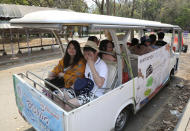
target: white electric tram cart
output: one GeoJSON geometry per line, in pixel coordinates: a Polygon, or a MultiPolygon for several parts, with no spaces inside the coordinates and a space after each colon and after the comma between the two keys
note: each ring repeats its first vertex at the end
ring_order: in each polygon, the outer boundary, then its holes
{"type": "MultiPolygon", "coordinates": [[[[172,75],[174,75],[177,70],[177,66],[181,50],[181,39],[182,31],[180,27],[178,26],[151,21],[111,16],[63,11],[55,10],[47,11],[42,11],[30,13],[19,19],[12,19],[11,24],[24,27],[50,29],[54,34],[61,47],[62,47],[61,41],[59,37],[58,32],[63,30],[71,26],[86,26],[92,30],[98,30],[96,29],[106,30],[110,33],[114,43],[117,56],[117,63],[107,63],[109,72],[107,87],[103,96],[95,99],[90,102],[79,107],[74,106],[63,98],[54,94],[50,90],[49,92],[60,100],[65,104],[67,104],[73,109],[68,111],[63,108],[57,103],[43,94],[42,91],[44,89],[48,90],[42,83],[37,81],[46,81],[32,72],[21,73],[13,75],[14,86],[17,106],[20,113],[26,121],[28,121],[36,130],[41,131],[111,131],[116,130],[120,131],[123,130],[130,114],[134,114],[150,100],[170,79],[172,75]],[[169,30],[173,32],[170,43],[158,49],[146,54],[139,56],[130,53],[126,44],[129,39],[130,34],[135,30],[139,32],[139,37],[142,36],[145,29],[154,30],[169,30]],[[129,75],[130,80],[122,84],[122,61],[124,61],[129,75]],[[173,47],[173,39],[176,32],[178,35],[178,49],[175,53],[172,49],[173,47]],[[117,36],[117,30],[123,30],[125,33],[122,39],[117,36]],[[120,45],[123,45],[121,50],[120,45]]],[[[62,93],[56,86],[52,85],[55,88],[62,93]]]]}

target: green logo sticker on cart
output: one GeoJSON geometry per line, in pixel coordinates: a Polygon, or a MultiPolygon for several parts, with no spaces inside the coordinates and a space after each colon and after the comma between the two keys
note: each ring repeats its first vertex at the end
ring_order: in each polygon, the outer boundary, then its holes
{"type": "Polygon", "coordinates": [[[148,87],[152,86],[153,82],[153,77],[152,76],[148,78],[147,82],[146,87],[148,87]]]}
{"type": "Polygon", "coordinates": [[[149,96],[151,92],[151,89],[147,89],[144,93],[145,96],[149,96]]]}

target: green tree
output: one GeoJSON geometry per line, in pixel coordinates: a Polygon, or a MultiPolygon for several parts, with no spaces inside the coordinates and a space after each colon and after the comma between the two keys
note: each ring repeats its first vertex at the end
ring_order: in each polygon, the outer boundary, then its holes
{"type": "MultiPolygon", "coordinates": [[[[135,18],[150,20],[156,21],[160,21],[164,23],[175,24],[179,25],[185,29],[189,29],[190,27],[189,23],[190,23],[189,19],[190,9],[190,0],[92,0],[95,4],[96,6],[91,8],[93,8],[91,12],[93,13],[100,14],[106,14],[124,17],[128,17],[135,18]]],[[[13,4],[31,5],[43,7],[48,7],[66,9],[70,9],[79,12],[90,12],[89,8],[84,0],[1,0],[0,3],[13,4]]]]}
{"type": "Polygon", "coordinates": [[[17,4],[24,5],[28,5],[30,4],[26,1],[28,0],[1,0],[0,3],[7,4],[17,4]]]}
{"type": "Polygon", "coordinates": [[[94,13],[96,12],[96,13],[98,13],[98,14],[105,14],[104,8],[105,8],[105,3],[104,0],[92,0],[96,5],[95,11],[93,11],[94,13]],[[99,11],[97,12],[97,11],[99,11]]]}
{"type": "Polygon", "coordinates": [[[161,22],[172,24],[176,24],[183,28],[184,29],[190,29],[190,25],[187,23],[190,23],[189,18],[188,20],[189,16],[190,12],[189,13],[190,6],[189,1],[190,3],[190,0],[168,0],[166,1],[165,1],[161,10],[161,22]]]}
{"type": "Polygon", "coordinates": [[[142,14],[141,18],[144,19],[151,20],[155,20],[160,21],[160,17],[161,5],[161,1],[159,0],[142,0],[141,3],[141,8],[140,6],[141,12],[141,16],[142,14]]]}
{"type": "Polygon", "coordinates": [[[1,0],[0,3],[9,4],[27,5],[33,6],[46,7],[58,8],[65,9],[69,9],[80,12],[86,12],[88,11],[88,7],[85,1],[83,0],[1,0]]]}
{"type": "Polygon", "coordinates": [[[176,0],[167,0],[163,5],[161,9],[161,14],[160,12],[161,18],[161,22],[173,24],[175,24],[175,23],[174,19],[178,16],[179,12],[179,4],[177,7],[176,2],[176,0]]]}
{"type": "Polygon", "coordinates": [[[190,30],[190,18],[189,20],[190,16],[190,4],[187,6],[182,8],[179,14],[180,14],[175,20],[176,24],[181,26],[182,28],[186,30],[190,30]]]}

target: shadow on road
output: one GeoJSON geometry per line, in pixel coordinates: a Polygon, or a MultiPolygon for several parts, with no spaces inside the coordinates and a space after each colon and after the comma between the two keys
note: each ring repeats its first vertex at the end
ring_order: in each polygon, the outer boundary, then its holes
{"type": "Polygon", "coordinates": [[[37,131],[32,127],[30,128],[23,131],[37,131]]]}

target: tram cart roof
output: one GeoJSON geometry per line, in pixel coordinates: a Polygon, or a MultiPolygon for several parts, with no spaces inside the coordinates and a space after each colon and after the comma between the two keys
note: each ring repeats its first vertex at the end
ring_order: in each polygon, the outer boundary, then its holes
{"type": "Polygon", "coordinates": [[[24,27],[45,28],[54,28],[52,29],[58,28],[58,29],[62,28],[62,26],[66,25],[71,25],[76,26],[74,25],[88,26],[97,25],[95,26],[102,25],[106,25],[101,27],[104,28],[113,28],[111,29],[120,27],[122,28],[126,27],[127,28],[131,27],[140,28],[154,28],[173,29],[179,30],[182,29],[178,26],[169,24],[165,24],[160,22],[144,20],[129,18],[119,17],[113,16],[101,15],[85,13],[74,12],[58,10],[46,10],[44,11],[40,11],[34,12],[27,14],[23,17],[18,19],[13,19],[9,22],[14,25],[20,25],[24,27]]]}

